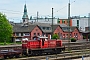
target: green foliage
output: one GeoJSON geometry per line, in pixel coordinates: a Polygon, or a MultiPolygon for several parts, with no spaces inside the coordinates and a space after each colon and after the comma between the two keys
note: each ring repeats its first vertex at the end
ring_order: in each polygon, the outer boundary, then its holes
{"type": "Polygon", "coordinates": [[[90,39],[90,34],[88,34],[88,39],[90,39]]]}
{"type": "Polygon", "coordinates": [[[86,36],[83,36],[83,39],[86,39],[86,36]]]}
{"type": "Polygon", "coordinates": [[[59,38],[58,34],[53,34],[52,39],[59,39],[59,38]]]}
{"type": "MultiPolygon", "coordinates": [[[[13,43],[10,42],[7,42],[6,44],[0,42],[0,45],[14,45],[15,43],[11,42],[13,43]]],[[[21,44],[21,42],[16,42],[16,45],[17,44],[21,44]]]]}
{"type": "Polygon", "coordinates": [[[9,22],[4,14],[0,13],[0,42],[9,42],[11,37],[12,37],[12,26],[9,22]]]}
{"type": "Polygon", "coordinates": [[[76,42],[76,39],[74,38],[69,39],[72,41],[70,42],[76,42]]]}

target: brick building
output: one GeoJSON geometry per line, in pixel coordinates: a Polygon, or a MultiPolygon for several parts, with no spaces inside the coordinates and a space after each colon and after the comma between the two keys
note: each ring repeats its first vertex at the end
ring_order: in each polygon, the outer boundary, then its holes
{"type": "Polygon", "coordinates": [[[54,24],[53,27],[53,31],[52,28],[52,24],[50,23],[41,23],[33,22],[29,22],[29,17],[28,19],[26,4],[24,6],[24,12],[22,18],[23,22],[21,23],[15,23],[11,24],[13,25],[13,36],[15,40],[22,40],[24,38],[30,39],[28,40],[34,39],[34,36],[44,36],[44,35],[48,37],[48,39],[51,39],[51,34],[53,33],[54,34],[58,34],[59,37],[61,37],[59,38],[63,40],[68,39],[72,37],[76,38],[77,40],[81,40],[82,38],[82,33],[80,33],[77,27],[73,27],[72,24],[72,20],[70,20],[70,27],[68,27],[68,21],[69,23],[68,19],[59,19],[58,23],[59,21],[59,24],[54,24]]]}
{"type": "MultiPolygon", "coordinates": [[[[69,20],[67,19],[58,19],[58,23],[60,24],[64,24],[68,25],[69,24],[69,20]]],[[[72,26],[72,19],[70,19],[70,26],[72,26]]]]}
{"type": "MultiPolygon", "coordinates": [[[[51,30],[51,25],[50,24],[46,24],[45,22],[45,24],[39,23],[32,23],[34,24],[30,24],[22,26],[22,24],[15,24],[13,27],[13,34],[15,38],[16,36],[16,39],[20,39],[21,41],[22,38],[26,38],[30,40],[33,39],[34,36],[44,36],[44,35],[48,37],[48,39],[51,39],[52,29],[51,30]]],[[[63,24],[58,24],[60,25],[56,24],[58,25],[53,25],[53,34],[58,34],[58,35],[60,39],[65,40],[69,39],[69,37],[72,38],[72,37],[77,39],[78,40],[84,39],[83,38],[82,33],[80,33],[77,27],[69,27],[63,24]],[[70,30],[67,29],[71,28],[70,29],[70,30]],[[69,35],[70,33],[70,37],[69,35]]]]}

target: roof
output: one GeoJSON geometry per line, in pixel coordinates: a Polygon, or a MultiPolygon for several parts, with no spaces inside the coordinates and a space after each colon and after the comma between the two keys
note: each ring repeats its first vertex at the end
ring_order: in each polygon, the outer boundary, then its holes
{"type": "Polygon", "coordinates": [[[79,31],[84,34],[90,33],[90,31],[79,31]]]}
{"type": "Polygon", "coordinates": [[[28,18],[27,12],[26,3],[24,6],[24,13],[22,18],[28,18]]]}
{"type": "MultiPolygon", "coordinates": [[[[22,23],[17,23],[13,25],[13,32],[30,32],[37,26],[45,33],[52,33],[52,29],[51,26],[52,28],[52,25],[48,23],[35,23],[31,24],[29,23],[28,25],[24,26],[22,26],[22,23]],[[51,29],[47,30],[45,29],[41,29],[41,27],[50,27],[51,29]]],[[[63,31],[66,32],[72,32],[76,29],[74,28],[78,28],[74,26],[75,27],[70,27],[70,29],[69,31],[69,26],[68,26],[64,24],[54,24],[53,27],[53,31],[55,31],[55,30],[59,25],[63,31]]]]}
{"type": "Polygon", "coordinates": [[[62,27],[68,27],[68,25],[64,24],[58,24],[60,23],[54,25],[60,25],[62,27]]]}
{"type": "Polygon", "coordinates": [[[78,27],[72,27],[74,26],[71,27],[61,27],[64,32],[73,32],[75,29],[76,28],[78,27]],[[70,31],[69,29],[70,28],[70,31]]]}
{"type": "Polygon", "coordinates": [[[30,22],[30,25],[37,25],[40,26],[38,27],[42,29],[41,30],[45,33],[51,33],[53,31],[51,29],[49,30],[43,29],[40,27],[50,27],[51,28],[51,24],[47,23],[35,23],[31,24],[30,22]]]}
{"type": "Polygon", "coordinates": [[[45,33],[51,33],[53,31],[51,30],[43,30],[43,29],[41,30],[45,33]]]}
{"type": "Polygon", "coordinates": [[[47,27],[51,27],[51,24],[47,23],[28,23],[31,25],[35,25],[47,27]]]}
{"type": "Polygon", "coordinates": [[[30,32],[38,25],[33,25],[23,26],[20,24],[15,24],[13,27],[13,32],[30,32]]]}
{"type": "Polygon", "coordinates": [[[55,31],[55,29],[60,25],[53,25],[53,31],[55,31]]]}

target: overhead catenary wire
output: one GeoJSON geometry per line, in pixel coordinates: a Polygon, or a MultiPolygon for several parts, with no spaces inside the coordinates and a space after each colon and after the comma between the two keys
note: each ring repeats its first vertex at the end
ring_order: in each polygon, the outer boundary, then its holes
{"type": "MultiPolygon", "coordinates": [[[[55,12],[54,13],[58,12],[63,9],[69,6],[67,5],[63,7],[55,12]]],[[[77,0],[74,0],[74,1],[70,3],[70,5],[76,1],[77,0]]]]}
{"type": "MultiPolygon", "coordinates": [[[[67,5],[54,12],[52,13],[56,13],[69,6],[67,5]]],[[[75,0],[74,1],[70,3],[70,5],[75,2],[77,1],[75,0]]],[[[49,14],[45,16],[50,16],[52,14],[49,14]]]]}
{"type": "MultiPolygon", "coordinates": [[[[23,14],[23,12],[19,11],[10,10],[4,9],[0,9],[1,10],[6,10],[1,12],[12,14],[23,14]],[[6,11],[8,12],[5,12],[6,11]]],[[[67,7],[69,5],[67,5],[54,12],[52,13],[56,13],[67,7]]],[[[49,15],[42,15],[45,16],[51,17],[51,14],[47,14],[49,15]]],[[[35,14],[31,13],[27,13],[29,14],[33,14],[31,15],[36,16],[36,12],[35,14]]],[[[74,0],[74,1],[70,3],[70,5],[76,1],[77,0],[74,0]]]]}

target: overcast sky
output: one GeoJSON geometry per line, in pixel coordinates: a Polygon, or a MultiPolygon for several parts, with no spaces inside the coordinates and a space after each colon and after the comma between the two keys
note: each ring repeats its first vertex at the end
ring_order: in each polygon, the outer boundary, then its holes
{"type": "MultiPolygon", "coordinates": [[[[27,7],[28,14],[29,18],[31,16],[36,16],[37,10],[39,13],[40,18],[41,16],[43,17],[47,16],[45,17],[51,16],[51,11],[53,7],[54,9],[54,17],[63,18],[63,19],[68,17],[68,4],[69,0],[0,0],[0,12],[4,13],[6,15],[9,20],[17,22],[21,22],[19,21],[22,20],[23,11],[25,3],[26,3],[27,7]]],[[[80,16],[78,15],[83,16],[88,16],[88,13],[90,13],[90,0],[72,0],[70,1],[71,5],[71,12],[70,10],[71,14],[69,15],[74,16],[80,16]]]]}

